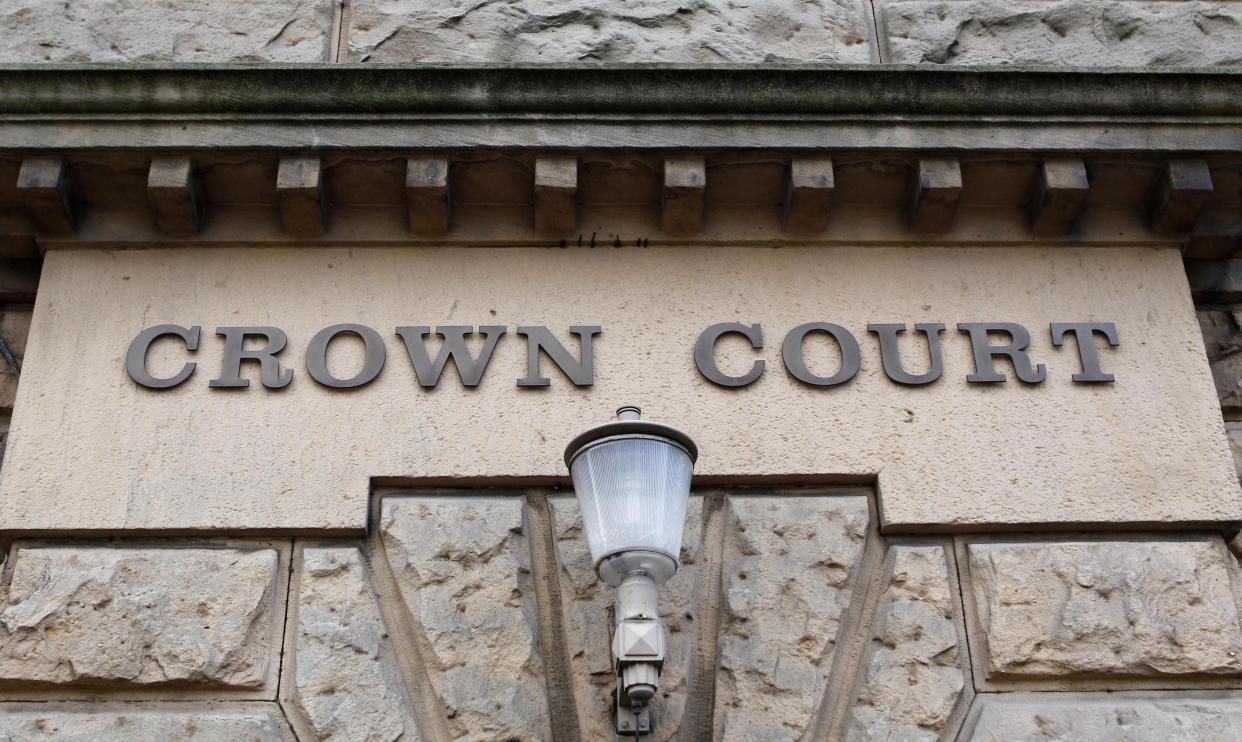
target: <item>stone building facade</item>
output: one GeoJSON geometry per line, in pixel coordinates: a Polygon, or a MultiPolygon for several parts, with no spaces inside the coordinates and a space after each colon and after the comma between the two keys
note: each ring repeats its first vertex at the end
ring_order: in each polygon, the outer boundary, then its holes
{"type": "Polygon", "coordinates": [[[0,5],[0,394],[6,452],[0,472],[0,740],[613,740],[611,635],[615,594],[597,579],[561,451],[573,436],[628,403],[687,431],[701,448],[677,573],[660,593],[668,650],[650,740],[1222,741],[1242,740],[1242,259],[1242,3],[1235,0],[645,0],[216,0],[16,0],[0,5]]]}

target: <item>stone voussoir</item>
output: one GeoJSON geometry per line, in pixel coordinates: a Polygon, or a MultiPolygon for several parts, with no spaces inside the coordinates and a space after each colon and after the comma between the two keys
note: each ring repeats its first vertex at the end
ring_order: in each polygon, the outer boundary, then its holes
{"type": "Polygon", "coordinates": [[[539,739],[549,738],[548,706],[538,643],[537,613],[524,520],[524,497],[434,496],[384,497],[380,525],[384,550],[403,599],[423,636],[431,682],[447,715],[450,734],[460,740],[539,739]]]}
{"type": "Polygon", "coordinates": [[[850,742],[897,740],[934,742],[942,738],[967,679],[961,663],[965,648],[959,645],[964,632],[957,624],[960,619],[953,606],[959,599],[951,585],[949,565],[944,545],[908,546],[892,546],[888,558],[887,579],[874,622],[872,647],[867,661],[862,668],[863,678],[859,695],[852,712],[846,738],[850,742]]]}
{"type": "Polygon", "coordinates": [[[284,594],[283,559],[280,548],[137,548],[38,546],[17,544],[10,560],[7,595],[0,609],[0,694],[14,700],[46,698],[48,693],[70,694],[105,685],[120,693],[172,693],[187,688],[245,697],[271,698],[275,689],[284,594]]]}
{"type": "Polygon", "coordinates": [[[402,680],[361,551],[353,546],[299,546],[295,551],[295,591],[292,595],[284,671],[282,675],[282,703],[299,728],[300,736],[323,740],[407,740],[415,742],[421,738],[402,684],[402,680]]]}
{"type": "Polygon", "coordinates": [[[723,597],[715,707],[715,739],[724,741],[761,740],[798,741],[816,718],[832,666],[839,623],[850,602],[870,518],[866,496],[789,497],[756,495],[729,497],[723,563],[723,597]]]}

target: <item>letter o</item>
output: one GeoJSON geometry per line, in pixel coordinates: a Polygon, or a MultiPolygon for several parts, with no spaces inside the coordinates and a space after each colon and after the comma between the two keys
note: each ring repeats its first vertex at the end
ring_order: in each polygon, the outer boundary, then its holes
{"type": "Polygon", "coordinates": [[[309,374],[316,382],[331,388],[354,388],[367,384],[376,378],[383,368],[386,358],[386,351],[383,341],[377,332],[371,328],[360,324],[337,324],[325,328],[314,335],[308,345],[306,353],[306,367],[309,374]],[[365,348],[365,358],[361,370],[354,376],[348,379],[338,379],[331,374],[327,367],[327,351],[330,343],[338,334],[351,333],[358,336],[363,340],[365,348]]]}
{"type": "Polygon", "coordinates": [[[834,386],[848,381],[854,377],[860,369],[861,361],[860,347],[855,337],[846,329],[838,325],[830,323],[807,323],[794,328],[785,338],[782,347],[783,361],[788,373],[800,381],[815,386],[834,386]],[[839,345],[841,356],[840,370],[830,377],[821,377],[811,372],[806,366],[802,351],[804,337],[811,332],[824,332],[831,335],[839,345]]]}

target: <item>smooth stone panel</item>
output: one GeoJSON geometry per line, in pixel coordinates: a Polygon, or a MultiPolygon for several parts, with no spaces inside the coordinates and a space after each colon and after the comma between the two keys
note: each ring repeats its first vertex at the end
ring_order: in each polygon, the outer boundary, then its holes
{"type": "Polygon", "coordinates": [[[296,742],[276,703],[215,704],[178,702],[117,704],[107,703],[53,703],[0,703],[0,740],[7,742],[36,742],[43,739],[63,742],[160,742],[175,740],[192,740],[196,742],[296,742]]]}
{"type": "Polygon", "coordinates": [[[1242,695],[1225,693],[1170,693],[1145,694],[1072,694],[1068,693],[980,695],[972,712],[973,720],[960,738],[965,742],[1033,742],[1047,740],[1106,742],[1235,742],[1242,737],[1242,695]]]}
{"type": "Polygon", "coordinates": [[[887,579],[876,615],[870,656],[864,666],[862,687],[854,707],[846,739],[850,742],[939,741],[966,681],[960,663],[961,653],[953,603],[958,598],[950,585],[947,557],[943,546],[893,546],[890,552],[887,579]]]}
{"type": "Polygon", "coordinates": [[[729,497],[723,563],[723,599],[715,707],[716,739],[725,742],[760,740],[777,742],[801,740],[819,707],[832,666],[840,619],[849,605],[868,523],[868,502],[863,496],[817,497],[775,497],[758,495],[729,497]]]}
{"type": "Polygon", "coordinates": [[[1218,536],[1176,541],[1111,541],[1044,543],[973,543],[968,546],[970,577],[982,656],[978,658],[988,678],[1067,678],[1084,675],[1162,677],[1202,674],[1231,675],[1242,673],[1242,629],[1229,571],[1237,568],[1218,536]]]}
{"type": "Polygon", "coordinates": [[[686,3],[675,0],[650,0],[638,3],[621,0],[519,0],[503,3],[456,3],[428,0],[394,3],[381,0],[354,0],[351,7],[349,35],[349,61],[362,62],[510,63],[515,62],[636,62],[693,63],[806,61],[867,63],[870,59],[868,22],[869,6],[861,0],[826,0],[814,3],[789,3],[778,0],[738,3],[716,0],[686,3]]]}
{"type": "Polygon", "coordinates": [[[106,684],[114,688],[170,684],[258,689],[270,680],[276,616],[283,616],[283,593],[277,596],[279,559],[275,549],[18,548],[14,557],[12,578],[0,618],[0,680],[23,684],[91,685],[106,684]]]}
{"type": "Polygon", "coordinates": [[[188,0],[154,3],[149,0],[92,0],[81,2],[63,2],[59,0],[10,0],[0,7],[0,63],[153,62],[327,62],[334,0],[188,0]]]}
{"type": "Polygon", "coordinates": [[[1233,66],[1242,64],[1242,6],[1229,2],[1105,0],[877,0],[889,62],[979,65],[1029,65],[1166,67],[1233,66]]]}
{"type": "Polygon", "coordinates": [[[426,496],[384,498],[381,525],[384,547],[405,603],[424,634],[432,682],[444,706],[451,733],[458,740],[549,739],[548,712],[538,641],[535,601],[524,522],[524,497],[497,497],[426,496]]]}
{"type": "Polygon", "coordinates": [[[297,565],[299,585],[290,630],[295,633],[293,657],[286,657],[286,674],[292,669],[292,683],[285,682],[291,692],[284,702],[305,719],[319,740],[420,740],[420,735],[408,706],[402,680],[363,560],[358,548],[327,548],[309,547],[301,550],[301,563],[297,565]]]}
{"type": "MultiPolygon", "coordinates": [[[[51,251],[45,259],[0,486],[0,513],[10,529],[365,529],[371,480],[565,481],[564,445],[585,427],[608,420],[619,403],[638,402],[648,417],[679,425],[699,443],[698,476],[750,482],[766,477],[876,481],[885,532],[1005,528],[1182,527],[1190,521],[1228,527],[1242,520],[1242,501],[1180,255],[1175,248],[786,248],[655,247],[613,249],[206,248],[51,251]],[[435,391],[421,388],[395,327],[417,323],[507,326],[479,387],[464,388],[451,363],[435,391]],[[305,372],[306,344],[321,329],[346,320],[372,326],[385,342],[387,361],[375,381],[351,391],[322,387],[305,372]],[[782,369],[781,341],[796,325],[819,321],[843,325],[859,340],[862,366],[855,378],[832,388],[802,384],[782,369]],[[943,377],[926,386],[900,386],[885,377],[870,322],[945,322],[943,377]],[[211,389],[221,365],[220,326],[271,323],[290,336],[280,361],[294,378],[283,390],[263,389],[253,362],[244,366],[248,389],[211,389]],[[969,340],[954,325],[974,321],[1011,321],[1031,331],[1031,357],[1048,366],[1048,380],[1034,386],[1016,382],[1006,360],[995,363],[1008,383],[969,384],[974,369],[969,340]],[[593,387],[575,387],[544,357],[545,390],[516,387],[526,370],[526,345],[516,326],[545,325],[578,357],[570,326],[596,323],[593,387]],[[150,371],[169,376],[189,360],[199,364],[191,379],[170,391],[141,388],[125,374],[125,350],[142,329],[164,323],[202,326],[202,343],[194,355],[168,339],[151,349],[150,371]],[[764,348],[756,351],[738,337],[722,338],[717,353],[722,371],[738,375],[762,359],[767,371],[752,386],[725,390],[699,375],[691,353],[698,335],[712,324],[734,320],[762,324],[764,348]],[[1098,351],[1115,384],[1075,384],[1080,362],[1073,339],[1054,349],[1048,323],[1083,320],[1114,321],[1121,345],[1098,351]],[[630,290],[634,276],[643,276],[643,291],[630,290]]],[[[345,336],[333,344],[331,365],[343,379],[360,369],[361,342],[345,336]]],[[[819,333],[804,343],[811,372],[832,373],[835,347],[819,333]]],[[[902,341],[903,364],[912,374],[925,370],[927,346],[907,332],[902,341]]]]}

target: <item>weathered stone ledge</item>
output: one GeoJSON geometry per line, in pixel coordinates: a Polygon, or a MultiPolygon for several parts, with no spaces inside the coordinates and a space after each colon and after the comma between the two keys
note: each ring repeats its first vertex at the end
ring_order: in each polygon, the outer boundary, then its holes
{"type": "Polygon", "coordinates": [[[1242,72],[1231,69],[1062,68],[1009,66],[933,67],[907,65],[737,64],[711,66],[644,64],[513,65],[494,64],[424,65],[230,64],[176,65],[94,64],[69,65],[0,64],[0,114],[225,114],[260,113],[288,117],[305,114],[338,113],[360,117],[391,113],[522,114],[527,113],[745,115],[835,114],[1093,116],[1242,116],[1242,72]]]}

